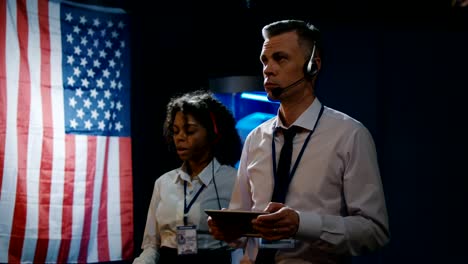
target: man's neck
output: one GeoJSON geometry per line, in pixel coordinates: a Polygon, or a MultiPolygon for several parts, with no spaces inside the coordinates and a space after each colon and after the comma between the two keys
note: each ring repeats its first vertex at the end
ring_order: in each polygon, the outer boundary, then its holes
{"type": "Polygon", "coordinates": [[[291,100],[286,100],[281,102],[280,109],[280,117],[284,126],[288,127],[294,123],[305,110],[312,104],[315,99],[315,95],[309,95],[307,96],[302,96],[298,98],[291,100]]]}

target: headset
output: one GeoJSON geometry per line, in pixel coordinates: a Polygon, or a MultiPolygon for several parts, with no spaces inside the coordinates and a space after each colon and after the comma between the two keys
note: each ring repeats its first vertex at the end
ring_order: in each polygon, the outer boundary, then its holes
{"type": "Polygon", "coordinates": [[[213,144],[219,143],[218,142],[220,138],[220,135],[218,129],[215,116],[213,112],[209,111],[211,112],[209,112],[213,127],[213,132],[215,136],[214,141],[213,139],[213,144]]]}
{"type": "Polygon", "coordinates": [[[314,43],[311,55],[308,61],[304,66],[304,73],[305,77],[310,79],[312,78],[318,73],[318,69],[317,65],[314,61],[315,54],[316,48],[316,44],[314,41],[314,43]]]}

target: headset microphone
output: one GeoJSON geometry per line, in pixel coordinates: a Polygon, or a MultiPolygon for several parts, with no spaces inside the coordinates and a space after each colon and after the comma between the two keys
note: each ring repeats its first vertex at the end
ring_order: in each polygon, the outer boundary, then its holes
{"type": "Polygon", "coordinates": [[[303,77],[293,83],[283,88],[279,87],[272,88],[271,91],[272,95],[275,97],[279,97],[282,93],[291,88],[299,84],[304,81],[305,81],[305,77],[303,77]]]}

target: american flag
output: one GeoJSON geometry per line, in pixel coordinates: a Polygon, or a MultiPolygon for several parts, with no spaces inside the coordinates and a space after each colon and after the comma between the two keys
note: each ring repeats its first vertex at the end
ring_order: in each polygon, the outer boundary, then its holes
{"type": "Polygon", "coordinates": [[[128,15],[122,9],[84,5],[64,1],[30,0],[2,0],[0,4],[0,263],[85,263],[102,262],[131,259],[133,252],[133,209],[130,116],[130,75],[129,22],[128,15]]]}

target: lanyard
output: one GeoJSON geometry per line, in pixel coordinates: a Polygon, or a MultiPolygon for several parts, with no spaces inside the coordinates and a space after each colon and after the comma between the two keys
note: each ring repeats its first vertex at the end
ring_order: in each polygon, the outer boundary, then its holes
{"type": "Polygon", "coordinates": [[[187,216],[190,209],[195,201],[203,190],[205,186],[202,182],[202,184],[195,196],[192,199],[188,205],[187,207],[187,203],[186,196],[187,185],[187,181],[184,181],[184,225],[187,225],[188,223],[188,216],[187,216]]]}
{"type": "MultiPolygon", "coordinates": [[[[315,130],[324,110],[324,105],[322,104],[321,108],[313,128],[309,133],[303,145],[297,158],[291,171],[288,176],[287,183],[287,185],[289,185],[294,175],[300,161],[307,145],[311,137],[315,130]]],[[[274,138],[275,137],[273,134],[272,141],[272,149],[273,173],[275,182],[278,182],[276,166],[276,152],[274,138]]]]}

